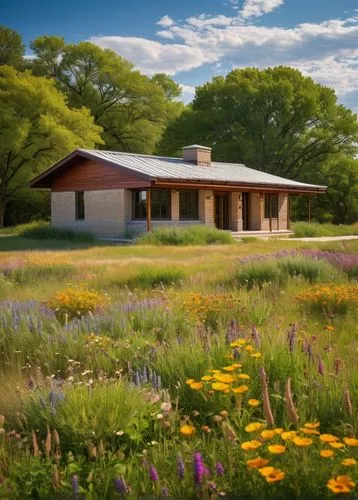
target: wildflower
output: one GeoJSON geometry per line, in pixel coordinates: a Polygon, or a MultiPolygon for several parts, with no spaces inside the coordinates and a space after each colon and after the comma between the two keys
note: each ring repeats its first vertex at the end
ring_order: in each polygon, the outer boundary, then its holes
{"type": "Polygon", "coordinates": [[[71,482],[72,484],[72,490],[75,498],[78,498],[79,488],[78,476],[73,474],[71,482]]]}
{"type": "Polygon", "coordinates": [[[266,373],[263,367],[261,367],[259,372],[262,390],[263,408],[266,420],[268,424],[268,425],[273,426],[274,424],[274,418],[271,409],[268,390],[267,378],[266,373]]]}
{"type": "Polygon", "coordinates": [[[329,443],[329,444],[332,448],[339,449],[344,447],[344,444],[340,442],[336,441],[332,442],[329,443]]]}
{"type": "Polygon", "coordinates": [[[312,435],[320,435],[319,431],[315,430],[317,429],[300,428],[299,431],[305,434],[312,435]]]}
{"type": "Polygon", "coordinates": [[[268,440],[273,438],[275,436],[275,432],[273,430],[269,430],[265,429],[267,430],[263,430],[260,435],[264,440],[268,440]]]}
{"type": "Polygon", "coordinates": [[[156,468],[152,465],[150,465],[149,474],[150,479],[154,482],[155,482],[159,480],[159,477],[156,468]]]}
{"type": "Polygon", "coordinates": [[[281,435],[284,431],[284,429],[282,428],[277,428],[273,429],[275,433],[276,434],[281,435]]]}
{"type": "Polygon", "coordinates": [[[349,476],[336,476],[335,478],[331,478],[327,483],[327,487],[334,493],[350,493],[351,489],[355,488],[355,483],[353,482],[349,476]]]}
{"type": "Polygon", "coordinates": [[[313,441],[312,440],[311,438],[300,437],[296,436],[297,437],[293,437],[292,442],[298,446],[303,447],[311,445],[313,441]]]}
{"type": "Polygon", "coordinates": [[[194,453],[194,464],[193,462],[194,468],[194,479],[196,486],[200,486],[203,480],[204,472],[204,467],[205,469],[204,463],[203,463],[201,454],[197,452],[198,453],[194,453]]]}
{"type": "Polygon", "coordinates": [[[224,370],[228,372],[231,372],[236,370],[237,369],[236,366],[231,365],[229,366],[223,367],[223,371],[224,370]]]}
{"type": "Polygon", "coordinates": [[[220,414],[221,417],[226,418],[228,417],[228,412],[225,410],[221,410],[219,414],[220,414]]]}
{"type": "Polygon", "coordinates": [[[330,325],[326,325],[324,328],[326,331],[331,332],[335,330],[334,326],[330,325]]]}
{"type": "Polygon", "coordinates": [[[259,422],[254,422],[249,424],[245,427],[245,431],[249,433],[258,431],[265,427],[265,425],[259,422]]]}
{"type": "Polygon", "coordinates": [[[169,497],[169,489],[167,487],[163,487],[161,492],[163,497],[169,497]]]}
{"type": "Polygon", "coordinates": [[[264,467],[259,469],[260,474],[264,477],[267,482],[270,483],[276,482],[281,480],[285,478],[285,473],[279,469],[274,469],[276,468],[272,467],[267,466],[269,467],[264,467]]]}
{"type": "Polygon", "coordinates": [[[171,411],[172,407],[170,402],[163,402],[161,405],[160,409],[166,413],[169,413],[171,411]]]}
{"type": "Polygon", "coordinates": [[[162,420],[164,417],[164,415],[160,413],[156,415],[157,420],[162,420]]]}
{"type": "Polygon", "coordinates": [[[354,446],[354,447],[358,446],[358,439],[356,438],[344,438],[344,442],[349,446],[354,446]]]}
{"type": "Polygon", "coordinates": [[[249,389],[249,387],[245,385],[242,385],[232,389],[232,393],[233,392],[237,394],[241,394],[247,392],[249,389]]]}
{"type": "Polygon", "coordinates": [[[56,464],[53,466],[52,479],[52,483],[55,489],[59,489],[60,487],[60,477],[58,467],[56,464]]]}
{"type": "Polygon", "coordinates": [[[309,422],[304,424],[304,427],[310,429],[315,429],[319,427],[320,426],[320,422],[309,422]]]}
{"type": "Polygon", "coordinates": [[[239,380],[240,379],[244,379],[246,380],[250,379],[250,376],[248,374],[242,373],[238,375],[239,380]]]}
{"type": "Polygon", "coordinates": [[[193,379],[187,379],[185,383],[189,385],[190,385],[196,381],[193,379]]]}
{"type": "Polygon", "coordinates": [[[202,379],[200,380],[205,381],[210,381],[214,378],[213,377],[209,375],[206,375],[200,378],[202,379]]]}
{"type": "Polygon", "coordinates": [[[184,436],[189,436],[193,435],[196,431],[195,427],[191,425],[184,425],[180,427],[180,433],[184,436]]]}
{"type": "Polygon", "coordinates": [[[246,463],[250,468],[261,468],[265,466],[270,462],[268,461],[270,460],[259,457],[256,458],[247,460],[246,463]]]}
{"type": "Polygon", "coordinates": [[[352,466],[357,464],[357,461],[353,458],[346,458],[341,461],[341,464],[345,466],[352,466]]]}
{"type": "Polygon", "coordinates": [[[292,440],[296,435],[296,432],[294,431],[286,431],[281,433],[281,438],[286,441],[292,440]]]}
{"type": "Polygon", "coordinates": [[[318,358],[318,372],[320,375],[324,375],[325,370],[324,367],[322,359],[319,356],[318,358]]]}
{"type": "Polygon", "coordinates": [[[213,390],[221,392],[227,390],[229,387],[229,385],[224,383],[219,382],[215,382],[212,384],[212,388],[213,390]]]}
{"type": "Polygon", "coordinates": [[[233,376],[229,374],[225,374],[217,373],[218,374],[214,374],[214,379],[219,382],[227,384],[230,384],[234,382],[235,380],[233,376]]]}
{"type": "Polygon", "coordinates": [[[261,352],[258,352],[251,354],[251,357],[257,359],[261,358],[262,357],[262,353],[261,352]]]}
{"type": "Polygon", "coordinates": [[[179,477],[182,480],[184,478],[185,470],[185,466],[184,462],[180,453],[178,453],[177,456],[177,473],[179,477]]]}
{"type": "Polygon", "coordinates": [[[268,451],[273,454],[283,454],[286,450],[286,446],[280,445],[272,445],[268,446],[268,451]]]}
{"type": "Polygon", "coordinates": [[[243,442],[241,445],[241,448],[245,451],[250,451],[258,448],[262,446],[262,444],[261,442],[256,440],[252,440],[252,441],[243,442]]]}
{"type": "Polygon", "coordinates": [[[223,476],[224,474],[224,469],[221,463],[219,462],[217,462],[215,467],[216,473],[219,476],[223,476]]]}
{"type": "Polygon", "coordinates": [[[260,401],[256,399],[249,399],[248,402],[249,406],[256,407],[260,405],[260,401]]]}
{"type": "Polygon", "coordinates": [[[351,400],[349,390],[347,387],[344,391],[344,397],[343,399],[344,407],[348,414],[352,416],[353,413],[351,400]]]}
{"type": "Polygon", "coordinates": [[[333,456],[334,454],[335,453],[331,450],[327,449],[324,449],[320,451],[320,456],[324,458],[329,458],[333,456]]]}
{"type": "Polygon", "coordinates": [[[122,476],[119,477],[114,480],[114,485],[117,492],[121,494],[123,494],[127,493],[128,489],[126,484],[122,476]]]}
{"type": "Polygon", "coordinates": [[[192,390],[196,390],[198,391],[202,389],[203,385],[203,383],[201,382],[193,382],[190,386],[190,387],[192,390]]]}
{"type": "Polygon", "coordinates": [[[322,442],[329,443],[340,440],[335,436],[331,434],[321,434],[320,437],[320,439],[322,442]]]}
{"type": "Polygon", "coordinates": [[[206,425],[202,425],[201,428],[202,431],[206,433],[210,433],[211,431],[210,427],[206,425]]]}

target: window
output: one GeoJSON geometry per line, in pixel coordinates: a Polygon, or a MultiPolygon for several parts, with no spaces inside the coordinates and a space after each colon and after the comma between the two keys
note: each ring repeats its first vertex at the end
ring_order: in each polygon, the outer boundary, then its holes
{"type": "Polygon", "coordinates": [[[265,218],[268,219],[270,218],[270,210],[271,212],[271,217],[274,218],[278,218],[278,195],[276,194],[265,194],[265,218]],[[271,211],[270,208],[270,203],[271,205],[271,211]]]}
{"type": "MultiPolygon", "coordinates": [[[[171,194],[169,190],[151,190],[151,218],[154,220],[169,220],[171,217],[171,194]]],[[[133,191],[133,219],[145,219],[147,216],[147,191],[133,191]]]]}
{"type": "Polygon", "coordinates": [[[84,220],[85,218],[84,194],[84,192],[83,191],[79,191],[75,193],[75,216],[76,220],[84,220]]]}
{"type": "Polygon", "coordinates": [[[199,218],[198,201],[198,190],[184,190],[179,192],[179,220],[196,220],[199,218]]]}

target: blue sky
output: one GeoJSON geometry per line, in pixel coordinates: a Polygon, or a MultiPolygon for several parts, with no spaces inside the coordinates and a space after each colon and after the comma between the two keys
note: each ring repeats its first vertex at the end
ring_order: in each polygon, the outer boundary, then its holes
{"type": "Polygon", "coordinates": [[[302,72],[318,81],[335,88],[341,102],[358,111],[358,0],[183,0],[174,2],[166,0],[103,0],[99,2],[79,0],[46,1],[42,0],[0,0],[0,23],[20,31],[26,45],[38,35],[45,34],[63,35],[68,42],[90,40],[102,47],[108,47],[130,60],[142,71],[150,75],[154,72],[167,72],[183,86],[185,100],[189,102],[194,92],[194,87],[219,74],[225,74],[233,68],[249,66],[264,67],[285,64],[299,68],[302,72]]]}

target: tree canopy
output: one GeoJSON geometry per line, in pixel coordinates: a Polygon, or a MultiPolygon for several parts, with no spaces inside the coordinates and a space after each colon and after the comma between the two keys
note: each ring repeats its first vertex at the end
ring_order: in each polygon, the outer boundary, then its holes
{"type": "Polygon", "coordinates": [[[102,143],[100,126],[95,125],[88,109],[84,108],[76,109],[71,109],[67,106],[65,98],[55,87],[54,82],[46,78],[33,76],[30,71],[20,72],[11,67],[4,65],[0,67],[0,221],[1,226],[3,222],[5,205],[15,194],[19,190],[28,185],[29,179],[72,150],[79,147],[92,147],[96,144],[102,143]]]}
{"type": "Polygon", "coordinates": [[[11,65],[15,67],[20,67],[23,63],[24,47],[21,36],[14,30],[0,25],[0,65],[11,65]]]}
{"type": "Polygon", "coordinates": [[[31,46],[36,56],[33,62],[33,72],[37,74],[55,78],[59,88],[66,94],[70,107],[80,107],[85,106],[91,110],[95,123],[103,127],[103,137],[106,148],[135,152],[152,153],[168,121],[178,115],[183,107],[172,99],[180,94],[180,87],[167,75],[156,75],[151,79],[134,70],[132,64],[111,50],[103,49],[88,42],[66,45],[63,39],[59,37],[42,36],[33,41],[31,46]]]}

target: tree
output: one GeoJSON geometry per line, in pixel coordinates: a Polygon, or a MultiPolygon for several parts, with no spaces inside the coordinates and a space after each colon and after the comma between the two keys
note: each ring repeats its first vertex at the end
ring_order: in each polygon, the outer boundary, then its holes
{"type": "Polygon", "coordinates": [[[314,172],[335,155],[353,153],[358,137],[358,127],[356,116],[349,110],[338,104],[333,90],[316,83],[311,79],[303,76],[298,70],[286,67],[278,67],[262,70],[250,68],[234,70],[225,77],[218,77],[198,88],[192,105],[179,118],[169,125],[158,148],[160,153],[169,154],[175,153],[183,145],[195,142],[213,147],[213,158],[219,160],[233,162],[242,162],[253,168],[275,174],[308,181],[314,177],[314,172]]]}
{"type": "Polygon", "coordinates": [[[11,65],[15,67],[20,67],[23,61],[24,49],[21,36],[15,31],[11,29],[4,26],[0,26],[0,65],[11,65]]]}
{"type": "Polygon", "coordinates": [[[53,81],[42,77],[37,77],[26,71],[21,73],[8,66],[0,66],[0,227],[3,226],[5,208],[7,203],[15,196],[16,192],[23,188],[33,176],[39,173],[42,169],[74,149],[80,147],[92,147],[97,143],[101,143],[100,128],[94,124],[90,112],[86,108],[74,109],[68,108],[65,98],[55,87],[53,81]]]}
{"type": "Polygon", "coordinates": [[[59,88],[66,93],[71,107],[85,106],[90,109],[96,123],[103,128],[103,136],[105,148],[136,152],[151,153],[161,136],[167,121],[173,116],[177,116],[181,109],[180,103],[170,103],[177,91],[174,82],[170,83],[170,77],[158,76],[151,80],[133,69],[133,65],[109,49],[104,50],[93,44],[86,42],[70,45],[63,45],[63,39],[56,37],[40,37],[31,44],[36,56],[33,67],[35,73],[55,77],[59,88]]]}

